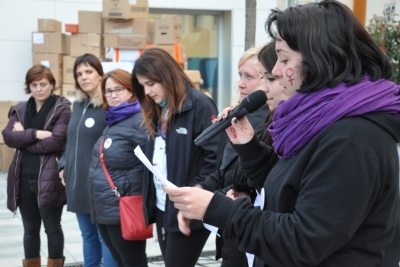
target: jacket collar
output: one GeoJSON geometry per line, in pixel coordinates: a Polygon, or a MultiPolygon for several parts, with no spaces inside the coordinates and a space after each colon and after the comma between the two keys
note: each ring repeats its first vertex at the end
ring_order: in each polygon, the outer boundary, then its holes
{"type": "Polygon", "coordinates": [[[90,100],[88,95],[88,94],[78,89],[77,91],[76,100],[78,102],[83,102],[88,99],[91,101],[90,102],[93,106],[94,107],[99,107],[103,105],[103,99],[101,94],[97,94],[92,98],[90,100]]]}
{"type": "Polygon", "coordinates": [[[187,94],[185,100],[183,102],[181,110],[176,110],[175,114],[176,113],[179,113],[184,112],[192,108],[193,103],[191,87],[188,87],[187,92],[187,94]]]}

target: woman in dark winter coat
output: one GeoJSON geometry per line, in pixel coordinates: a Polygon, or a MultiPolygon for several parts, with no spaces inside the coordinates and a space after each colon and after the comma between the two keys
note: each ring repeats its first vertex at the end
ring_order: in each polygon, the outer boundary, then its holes
{"type": "MultiPolygon", "coordinates": [[[[233,201],[220,193],[213,194],[198,188],[181,188],[163,187],[186,218],[203,219],[205,223],[224,228],[224,236],[235,239],[239,248],[255,255],[254,267],[299,266],[395,267],[399,265],[400,236],[399,217],[399,163],[396,143],[400,143],[400,86],[388,80],[392,73],[391,64],[349,8],[338,1],[326,0],[320,2],[296,6],[283,11],[273,10],[266,23],[270,36],[276,40],[277,61],[272,72],[282,85],[281,89],[289,98],[275,109],[272,123],[268,129],[272,138],[274,148],[280,159],[270,171],[263,186],[260,209],[255,207],[245,198],[239,198],[233,201]]],[[[234,131],[230,138],[243,162],[251,163],[254,169],[261,168],[267,152],[264,145],[258,141],[245,117],[239,120],[233,118],[227,133],[234,131]]]]}
{"type": "Polygon", "coordinates": [[[118,69],[105,74],[102,81],[103,104],[106,114],[106,122],[107,126],[95,145],[93,150],[88,183],[91,217],[92,223],[97,224],[104,241],[110,250],[119,267],[147,267],[146,246],[146,240],[133,241],[125,240],[122,236],[119,209],[119,199],[113,191],[104,173],[100,159],[100,145],[102,147],[105,164],[111,178],[121,196],[142,195],[143,170],[144,166],[134,153],[134,149],[140,144],[143,150],[148,137],[148,131],[142,123],[143,119],[139,102],[134,94],[131,84],[131,74],[123,70],[118,69]]]}
{"type": "MultiPolygon", "coordinates": [[[[240,173],[238,169],[239,162],[237,154],[230,144],[230,142],[225,132],[222,133],[218,148],[217,159],[217,170],[208,176],[205,181],[199,184],[203,188],[213,192],[219,190],[225,193],[233,187],[236,191],[251,193],[255,194],[254,189],[248,187],[245,183],[239,184],[236,179],[240,173]]],[[[254,91],[259,89],[263,80],[258,70],[258,66],[257,55],[263,46],[251,48],[244,52],[240,58],[238,64],[238,69],[240,80],[237,82],[238,96],[232,101],[237,102],[242,100],[254,91]]],[[[221,236],[216,236],[216,244],[217,250],[216,259],[222,258],[221,266],[226,267],[243,267],[246,259],[245,252],[239,250],[235,241],[226,239],[221,236]]],[[[254,128],[257,128],[264,124],[269,115],[268,105],[264,105],[259,109],[247,115],[247,116],[254,128]]]]}
{"type": "Polygon", "coordinates": [[[16,149],[8,174],[7,189],[8,195],[7,206],[14,214],[19,206],[24,228],[24,246],[25,258],[22,266],[29,267],[41,267],[40,248],[40,229],[43,222],[48,241],[48,266],[63,266],[64,258],[63,252],[64,246],[64,237],[61,225],[61,218],[63,207],[66,203],[65,189],[58,178],[57,161],[62,154],[65,148],[68,123],[71,115],[70,102],[64,97],[52,94],[56,82],[49,68],[42,65],[36,65],[27,71],[25,82],[25,92],[32,95],[27,102],[22,102],[12,107],[9,112],[9,121],[6,127],[2,132],[6,145],[16,149]]]}
{"type": "Polygon", "coordinates": [[[83,251],[85,267],[100,267],[102,260],[104,266],[114,267],[116,264],[108,248],[104,243],[99,233],[97,225],[91,223],[87,183],[92,150],[94,145],[102,133],[105,127],[105,113],[102,107],[103,101],[101,90],[101,82],[103,73],[103,69],[100,60],[92,54],[84,54],[75,60],[73,71],[77,93],[76,99],[73,105],[73,110],[70,122],[68,126],[68,140],[65,152],[58,164],[60,178],[65,186],[67,198],[67,210],[76,214],[79,227],[82,234],[83,244],[83,251]]]}
{"type": "MultiPolygon", "coordinates": [[[[215,170],[215,160],[218,141],[219,136],[199,147],[194,144],[194,139],[205,129],[211,125],[211,118],[217,113],[217,109],[212,99],[200,91],[193,88],[192,84],[175,60],[165,51],[156,47],[145,51],[135,63],[132,75],[132,86],[141,105],[144,119],[151,136],[145,152],[148,159],[169,181],[178,186],[194,186],[204,180],[206,176],[215,170]]],[[[184,236],[179,230],[177,219],[178,212],[163,191],[161,181],[154,177],[146,168],[143,183],[143,196],[145,200],[145,216],[148,224],[156,222],[159,243],[166,267],[190,267],[195,265],[210,232],[203,225],[201,221],[191,221],[191,236],[184,236]]]]}
{"type": "MultiPolygon", "coordinates": [[[[208,177],[205,182],[201,184],[203,188],[211,191],[210,188],[214,186],[213,191],[217,190],[235,199],[240,196],[245,196],[249,197],[254,205],[259,206],[260,193],[268,173],[276,163],[278,161],[278,157],[271,146],[272,142],[267,128],[272,123],[271,115],[280,102],[288,98],[282,91],[278,79],[270,73],[273,68],[277,59],[275,48],[275,41],[273,41],[263,47],[255,56],[259,58],[254,67],[261,76],[261,81],[257,88],[264,91],[267,96],[268,112],[261,108],[253,113],[246,115],[251,125],[257,129],[255,133],[259,140],[267,145],[268,155],[263,162],[262,171],[262,175],[260,169],[254,169],[253,166],[248,166],[241,161],[226,134],[227,141],[223,156],[219,161],[220,168],[213,174],[208,177]],[[221,163],[225,158],[231,158],[229,168],[223,169],[224,165],[221,163]],[[226,155],[228,150],[230,156],[226,155]],[[262,123],[259,119],[263,119],[262,123]],[[258,120],[255,116],[259,117],[258,120]]],[[[217,255],[221,255],[223,259],[221,267],[230,266],[244,267],[245,260],[237,260],[245,257],[245,251],[240,251],[235,240],[224,238],[222,234],[223,229],[218,229],[221,237],[217,237],[217,255]]],[[[253,256],[248,253],[246,261],[252,267],[253,256]]],[[[237,104],[233,103],[229,110],[232,110],[237,104]]]]}

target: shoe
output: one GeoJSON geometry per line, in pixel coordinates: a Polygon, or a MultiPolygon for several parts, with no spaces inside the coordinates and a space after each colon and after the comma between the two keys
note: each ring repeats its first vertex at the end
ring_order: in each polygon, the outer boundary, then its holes
{"type": "Polygon", "coordinates": [[[54,259],[48,258],[48,260],[47,267],[63,267],[64,265],[65,257],[58,259],[54,259]]]}
{"type": "Polygon", "coordinates": [[[23,266],[24,267],[41,267],[41,258],[39,257],[34,258],[26,259],[22,260],[23,266]]]}

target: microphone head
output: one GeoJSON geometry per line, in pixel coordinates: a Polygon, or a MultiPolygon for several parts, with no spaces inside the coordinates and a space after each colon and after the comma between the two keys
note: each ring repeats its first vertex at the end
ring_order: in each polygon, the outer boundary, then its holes
{"type": "Polygon", "coordinates": [[[261,90],[257,90],[250,94],[242,101],[243,105],[249,113],[252,113],[260,108],[265,104],[266,104],[267,98],[266,93],[261,90]]]}

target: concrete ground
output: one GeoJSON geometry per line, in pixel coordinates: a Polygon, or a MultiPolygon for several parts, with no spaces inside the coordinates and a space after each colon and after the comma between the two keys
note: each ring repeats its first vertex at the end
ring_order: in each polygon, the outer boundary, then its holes
{"type": "MultiPolygon", "coordinates": [[[[24,256],[23,245],[23,229],[22,220],[18,211],[15,215],[6,208],[6,199],[7,195],[6,190],[6,173],[0,173],[0,267],[21,267],[24,256]]],[[[76,218],[74,213],[67,212],[65,208],[61,219],[65,238],[64,256],[66,257],[65,266],[73,267],[81,267],[83,262],[82,241],[76,218]]],[[[211,234],[203,250],[203,252],[196,266],[220,266],[221,261],[215,261],[215,235],[211,234]]],[[[161,256],[159,246],[155,238],[147,240],[147,254],[149,261],[149,267],[164,266],[161,256]]],[[[42,226],[41,237],[41,249],[42,265],[47,264],[47,239],[42,226]]]]}

